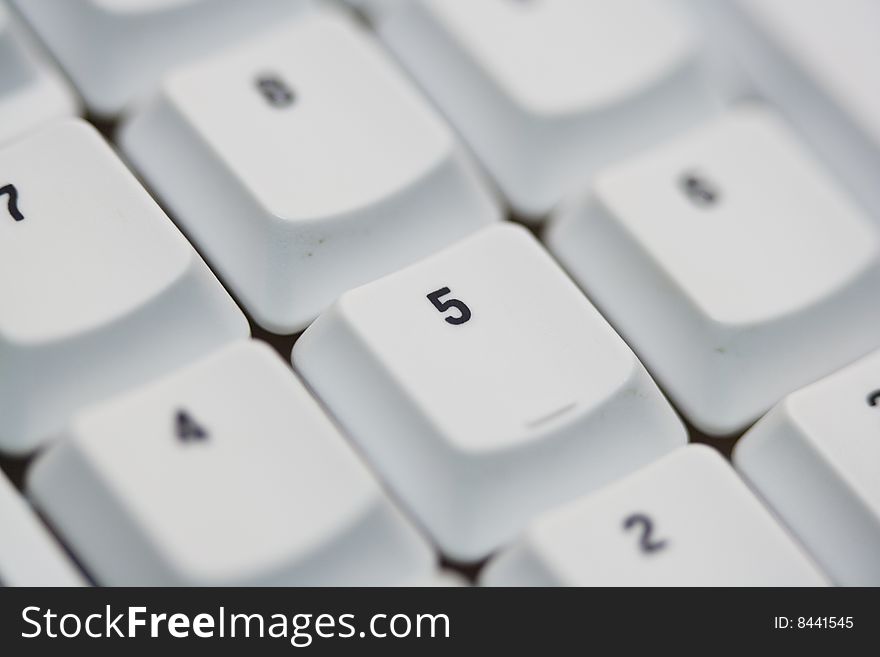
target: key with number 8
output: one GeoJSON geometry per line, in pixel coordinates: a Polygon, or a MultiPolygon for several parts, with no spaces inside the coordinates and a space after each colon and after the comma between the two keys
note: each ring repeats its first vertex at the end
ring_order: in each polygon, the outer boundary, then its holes
{"type": "Polygon", "coordinates": [[[684,428],[634,355],[527,231],[509,224],[487,229],[411,267],[347,293],[303,334],[293,350],[294,364],[447,553],[457,559],[477,559],[513,536],[531,515],[602,484],[657,457],[685,441],[684,428]]]}
{"type": "Polygon", "coordinates": [[[165,83],[160,97],[127,123],[121,134],[121,146],[236,294],[257,323],[269,331],[287,334],[301,331],[342,292],[406,266],[496,220],[500,214],[449,130],[373,42],[348,20],[328,11],[280,27],[277,32],[176,72],[165,83]]]}

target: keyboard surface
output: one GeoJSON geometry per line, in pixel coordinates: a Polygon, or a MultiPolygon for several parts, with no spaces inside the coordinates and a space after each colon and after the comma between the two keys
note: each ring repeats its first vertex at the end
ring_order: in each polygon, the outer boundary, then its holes
{"type": "Polygon", "coordinates": [[[880,4],[867,0],[0,0],[0,585],[880,586],[880,72],[880,4]]]}

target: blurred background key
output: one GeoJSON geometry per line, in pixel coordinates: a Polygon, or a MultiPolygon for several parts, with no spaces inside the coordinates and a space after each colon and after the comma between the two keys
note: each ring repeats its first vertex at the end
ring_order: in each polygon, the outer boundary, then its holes
{"type": "Polygon", "coordinates": [[[691,2],[709,17],[707,26],[717,45],[725,44],[752,82],[754,92],[776,106],[837,175],[840,182],[880,223],[880,116],[880,77],[877,73],[880,54],[880,4],[874,0],[712,0],[708,2],[691,2]]]}
{"type": "Polygon", "coordinates": [[[430,579],[435,565],[434,552],[395,507],[289,368],[264,344],[242,340],[173,375],[82,412],[68,426],[64,440],[39,458],[29,474],[28,492],[80,558],[91,575],[102,585],[183,586],[401,585],[430,579]]]}
{"type": "Polygon", "coordinates": [[[292,21],[272,34],[180,70],[168,79],[159,98],[123,126],[120,139],[124,151],[154,190],[167,202],[177,219],[261,326],[280,335],[301,331],[342,292],[414,262],[500,218],[500,211],[449,129],[364,31],[346,18],[327,12],[292,21]]]}
{"type": "Polygon", "coordinates": [[[15,0],[15,4],[41,37],[72,79],[92,113],[106,117],[115,115],[128,105],[152,91],[160,78],[172,68],[219,49],[308,8],[311,0],[15,0]]]}
{"type": "Polygon", "coordinates": [[[74,115],[79,111],[78,102],[70,87],[32,37],[28,30],[5,5],[5,0],[0,0],[0,144],[35,128],[52,119],[74,115]]]}
{"type": "Polygon", "coordinates": [[[79,572],[60,545],[42,523],[28,503],[12,486],[0,471],[0,586],[81,586],[86,584],[86,580],[79,572]]]}
{"type": "Polygon", "coordinates": [[[589,181],[597,168],[660,141],[714,112],[722,100],[713,89],[710,67],[699,33],[673,3],[656,0],[414,0],[366,5],[380,37],[461,134],[493,177],[516,214],[532,219],[541,218],[575,187],[589,181]]]}
{"type": "Polygon", "coordinates": [[[880,352],[875,352],[840,371],[788,396],[744,435],[734,450],[733,461],[736,466],[838,584],[853,586],[880,586],[880,405],[880,352]]]}
{"type": "Polygon", "coordinates": [[[249,335],[247,320],[189,244],[91,126],[77,119],[58,122],[0,150],[0,452],[22,455],[53,438],[76,409],[194,360],[231,340],[249,335]]]}

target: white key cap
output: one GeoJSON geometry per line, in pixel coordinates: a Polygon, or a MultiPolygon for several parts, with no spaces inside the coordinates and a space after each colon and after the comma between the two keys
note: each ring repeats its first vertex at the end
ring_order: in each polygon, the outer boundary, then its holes
{"type": "Polygon", "coordinates": [[[821,586],[827,583],[821,573],[754,496],[719,454],[702,444],[685,447],[597,493],[550,512],[531,525],[518,542],[494,558],[482,573],[482,584],[496,586],[821,586]]]}
{"type": "Polygon", "coordinates": [[[0,151],[0,386],[0,451],[25,453],[60,429],[75,409],[194,360],[233,339],[248,336],[248,322],[196,253],[94,130],[80,120],[58,122],[0,151]]]}
{"type": "Polygon", "coordinates": [[[880,100],[877,67],[880,57],[880,3],[873,0],[738,0],[713,3],[719,8],[717,36],[728,40],[761,94],[780,108],[801,134],[837,172],[840,181],[860,199],[876,219],[880,219],[880,100]]]}
{"type": "Polygon", "coordinates": [[[293,350],[293,363],[448,555],[459,560],[476,560],[519,532],[530,517],[647,463],[686,441],[684,428],[635,356],[526,230],[509,224],[491,227],[407,269],[347,293],[302,335],[293,350]]]}
{"type": "Polygon", "coordinates": [[[29,493],[99,583],[109,585],[365,585],[402,583],[429,575],[435,564],[430,547],[405,521],[289,368],[266,344],[242,341],[172,376],[82,413],[74,420],[65,439],[36,462],[28,480],[29,493]]]}
{"type": "Polygon", "coordinates": [[[67,556],[27,503],[0,471],[0,586],[83,586],[86,582],[67,556]]]}
{"type": "Polygon", "coordinates": [[[596,168],[638,150],[680,130],[715,110],[716,100],[709,87],[700,43],[687,20],[669,3],[652,0],[543,0],[534,3],[517,0],[413,0],[389,5],[376,19],[380,36],[447,115],[492,174],[516,212],[534,219],[549,211],[570,188],[590,180],[596,168]]]}
{"type": "Polygon", "coordinates": [[[776,118],[755,108],[741,109],[670,144],[601,173],[589,194],[562,213],[548,233],[549,246],[636,351],[683,413],[704,432],[723,435],[743,428],[789,392],[880,346],[880,304],[873,302],[880,290],[880,237],[874,226],[831,181],[776,118]]]}
{"type": "Polygon", "coordinates": [[[880,586],[880,418],[880,351],[869,356],[842,370],[789,396],[753,427],[736,446],[733,457],[735,465],[766,500],[836,582],[843,585],[880,586]]]}
{"type": "Polygon", "coordinates": [[[302,20],[268,38],[173,75],[160,100],[129,125],[121,137],[124,149],[258,322],[276,334],[300,331],[345,290],[401,268],[498,219],[498,210],[467,166],[449,131],[372,43],[345,19],[327,14],[302,20]]]}
{"type": "Polygon", "coordinates": [[[217,50],[221,50],[237,40],[259,32],[311,6],[310,0],[130,0],[13,0],[65,68],[92,111],[103,116],[115,115],[126,106],[150,93],[163,75],[173,68],[217,50]]]}
{"type": "Polygon", "coordinates": [[[15,21],[2,0],[0,0],[0,143],[10,140],[52,119],[73,115],[78,112],[77,102],[72,92],[58,73],[36,46],[21,24],[15,21]]]}

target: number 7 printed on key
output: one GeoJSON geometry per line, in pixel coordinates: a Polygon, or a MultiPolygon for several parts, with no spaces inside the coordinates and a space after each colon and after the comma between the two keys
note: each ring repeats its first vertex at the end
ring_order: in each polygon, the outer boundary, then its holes
{"type": "Polygon", "coordinates": [[[24,216],[18,208],[18,192],[15,186],[11,184],[8,184],[0,188],[0,197],[8,194],[7,208],[9,213],[15,221],[20,221],[24,220],[24,216]]]}

